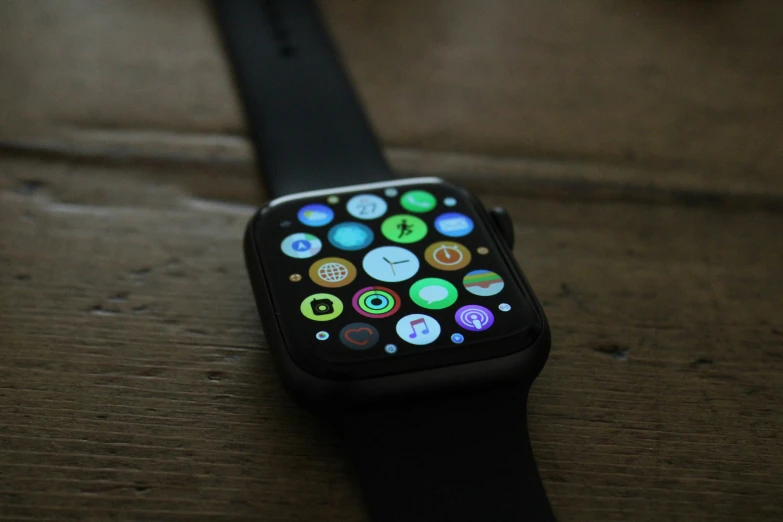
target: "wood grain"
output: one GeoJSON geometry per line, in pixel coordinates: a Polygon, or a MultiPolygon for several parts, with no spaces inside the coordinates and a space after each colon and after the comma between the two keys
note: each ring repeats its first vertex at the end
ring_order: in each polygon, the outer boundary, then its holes
{"type": "MultiPolygon", "coordinates": [[[[0,391],[0,515],[10,518],[155,520],[220,519],[304,520],[362,520],[357,493],[337,449],[313,421],[284,394],[271,367],[239,253],[240,235],[253,206],[195,198],[141,168],[4,158],[0,191],[0,348],[3,352],[0,391]]],[[[782,514],[781,379],[783,284],[777,274],[783,266],[783,246],[766,240],[782,231],[783,215],[776,212],[599,201],[585,202],[514,198],[488,193],[485,201],[510,207],[519,236],[516,253],[548,311],[555,340],[552,356],[531,397],[531,433],[541,472],[561,520],[778,520],[782,514]]]]}
{"type": "MultiPolygon", "coordinates": [[[[516,255],[545,306],[555,335],[552,356],[531,394],[530,429],[543,478],[559,520],[780,520],[783,516],[783,278],[783,125],[783,13],[773,1],[514,2],[325,0],[320,3],[398,173],[414,176],[436,174],[475,189],[487,204],[509,207],[517,232],[516,255]]],[[[0,1],[0,520],[167,520],[364,521],[355,483],[337,445],[279,386],[256,314],[241,256],[240,240],[246,220],[262,198],[233,89],[205,4],[198,2],[0,1]]]]}
{"type": "MultiPolygon", "coordinates": [[[[772,189],[783,165],[783,14],[776,3],[767,0],[723,1],[572,1],[565,4],[543,0],[485,2],[426,0],[396,2],[329,0],[320,3],[385,145],[396,148],[496,156],[628,164],[695,171],[706,180],[723,174],[772,189]]],[[[0,141],[45,144],[86,144],[102,147],[106,153],[128,153],[145,146],[165,150],[185,136],[191,153],[207,159],[224,150],[225,136],[243,133],[241,116],[218,40],[204,4],[195,0],[169,3],[81,0],[67,2],[8,0],[0,3],[0,93],[0,141]]]]}

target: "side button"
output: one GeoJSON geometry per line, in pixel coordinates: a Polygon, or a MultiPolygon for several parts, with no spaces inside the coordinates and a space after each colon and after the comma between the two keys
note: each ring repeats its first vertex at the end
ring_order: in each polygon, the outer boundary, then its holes
{"type": "Polygon", "coordinates": [[[515,240],[514,233],[513,224],[507,210],[501,207],[496,207],[489,210],[489,213],[498,229],[505,240],[509,248],[513,249],[515,240]]]}

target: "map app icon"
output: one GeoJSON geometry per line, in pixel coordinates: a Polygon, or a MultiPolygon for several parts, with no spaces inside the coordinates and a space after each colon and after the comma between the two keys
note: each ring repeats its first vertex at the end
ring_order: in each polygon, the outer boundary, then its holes
{"type": "Polygon", "coordinates": [[[314,235],[305,233],[297,233],[289,236],[284,239],[281,244],[281,249],[287,256],[298,259],[303,259],[312,257],[316,255],[321,251],[322,243],[320,239],[314,235]]]}

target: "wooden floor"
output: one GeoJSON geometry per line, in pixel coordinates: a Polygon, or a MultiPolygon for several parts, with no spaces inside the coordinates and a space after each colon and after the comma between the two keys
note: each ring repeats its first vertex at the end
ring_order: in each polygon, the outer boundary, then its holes
{"type": "MultiPolygon", "coordinates": [[[[516,255],[544,304],[554,332],[552,356],[530,395],[531,438],[547,490],[559,520],[783,520],[783,6],[771,1],[509,1],[427,0],[396,2],[329,0],[322,7],[395,168],[403,176],[438,175],[477,190],[487,204],[509,207],[517,230],[516,255]]],[[[262,199],[234,90],[208,11],[202,2],[6,1],[0,2],[0,520],[163,520],[365,521],[349,469],[313,419],[284,394],[272,367],[244,269],[240,243],[245,222],[262,199]]]]}

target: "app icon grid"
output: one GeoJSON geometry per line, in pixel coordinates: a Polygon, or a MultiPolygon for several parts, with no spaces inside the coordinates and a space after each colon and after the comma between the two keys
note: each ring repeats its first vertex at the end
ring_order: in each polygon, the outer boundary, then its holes
{"type": "MultiPolygon", "coordinates": [[[[321,286],[337,288],[351,284],[356,275],[392,285],[399,290],[405,290],[404,294],[394,292],[394,303],[389,309],[389,303],[381,299],[363,302],[363,307],[347,299],[330,296],[335,300],[311,299],[307,309],[302,301],[302,313],[312,321],[337,320],[344,311],[343,300],[354,305],[351,311],[372,319],[383,319],[397,313],[402,302],[406,300],[420,310],[443,310],[453,306],[461,295],[473,294],[479,297],[497,295],[503,288],[504,282],[497,273],[484,269],[468,270],[474,266],[470,249],[449,238],[465,237],[476,229],[471,218],[459,212],[434,213],[426,219],[426,214],[441,205],[452,208],[458,202],[449,196],[441,201],[425,191],[395,192],[387,190],[382,194],[412,214],[396,214],[383,197],[372,194],[360,194],[349,199],[343,204],[349,215],[358,221],[341,221],[330,208],[316,203],[303,206],[296,216],[306,226],[319,227],[331,225],[326,234],[327,244],[315,235],[301,232],[287,237],[284,253],[295,260],[317,256],[327,245],[349,253],[369,248],[361,257],[361,267],[345,285],[338,284],[347,280],[349,262],[323,262],[310,279],[321,286]],[[431,267],[444,272],[460,272],[447,278],[457,280],[453,282],[440,278],[440,284],[416,284],[429,278],[417,279],[423,260],[431,267]],[[433,242],[419,246],[413,245],[425,239],[433,242]],[[403,203],[409,192],[416,196],[403,203]],[[383,311],[373,314],[372,305],[383,311]]],[[[417,313],[397,320],[396,332],[404,344],[421,345],[435,343],[441,335],[441,322],[427,313],[417,313]]],[[[471,305],[466,316],[463,306],[453,317],[454,324],[468,331],[484,331],[492,326],[494,319],[493,313],[480,305],[471,305]]],[[[456,345],[465,341],[463,334],[453,333],[445,337],[456,345]]],[[[496,305],[498,310],[507,311],[509,304],[496,305]]],[[[325,340],[322,330],[317,335],[318,340],[325,340]]],[[[338,204],[338,199],[330,198],[329,203],[338,204]]],[[[475,252],[484,253],[485,248],[480,246],[475,252]]],[[[391,343],[381,345],[386,352],[386,346],[397,346],[391,343]]],[[[346,316],[340,322],[351,320],[346,316]]]]}

